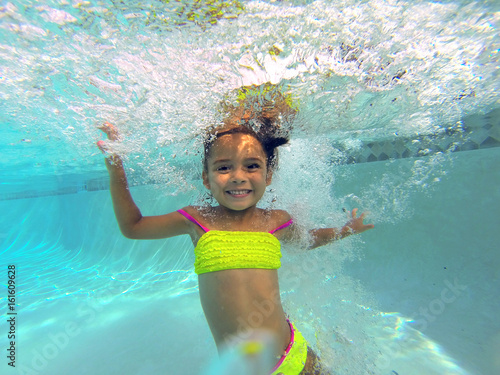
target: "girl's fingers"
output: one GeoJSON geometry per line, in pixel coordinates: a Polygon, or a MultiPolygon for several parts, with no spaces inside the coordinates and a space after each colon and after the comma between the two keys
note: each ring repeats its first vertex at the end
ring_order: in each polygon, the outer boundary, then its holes
{"type": "MultiPolygon", "coordinates": [[[[101,152],[105,155],[106,161],[106,165],[109,167],[116,165],[121,165],[121,159],[115,154],[110,146],[109,142],[103,140],[97,141],[97,145],[101,152]]],[[[97,127],[105,133],[110,141],[115,141],[119,140],[119,134],[116,128],[112,124],[108,122],[104,122],[101,126],[97,127]]]]}
{"type": "Polygon", "coordinates": [[[102,130],[102,131],[108,135],[112,130],[112,125],[110,123],[106,122],[105,122],[99,126],[98,125],[98,129],[102,130]]]}
{"type": "Polygon", "coordinates": [[[113,141],[118,139],[119,135],[117,130],[112,124],[108,122],[104,122],[101,126],[97,127],[101,130],[108,136],[108,139],[113,140],[113,141]]]}
{"type": "Polygon", "coordinates": [[[352,210],[351,216],[352,214],[352,218],[356,218],[357,210],[359,209],[355,208],[352,210]]]}
{"type": "Polygon", "coordinates": [[[112,148],[110,148],[108,143],[105,141],[101,140],[97,142],[97,145],[100,150],[105,156],[107,160],[114,161],[116,158],[116,156],[113,151],[112,148]]]}
{"type": "Polygon", "coordinates": [[[101,140],[97,142],[97,145],[101,152],[104,154],[106,153],[106,142],[102,140],[101,140]]]}

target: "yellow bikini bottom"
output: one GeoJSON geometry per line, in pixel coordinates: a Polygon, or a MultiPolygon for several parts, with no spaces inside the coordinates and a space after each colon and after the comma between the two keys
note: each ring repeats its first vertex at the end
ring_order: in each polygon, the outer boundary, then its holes
{"type": "Polygon", "coordinates": [[[292,323],[287,320],[290,326],[291,332],[291,339],[285,353],[271,371],[271,375],[299,375],[304,368],[307,357],[307,342],[299,331],[295,329],[292,323]]]}

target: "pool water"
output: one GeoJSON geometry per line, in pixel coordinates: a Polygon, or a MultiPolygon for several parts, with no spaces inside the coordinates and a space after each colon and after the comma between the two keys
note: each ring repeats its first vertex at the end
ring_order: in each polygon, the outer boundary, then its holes
{"type": "Polygon", "coordinates": [[[201,180],[200,135],[205,127],[221,119],[216,107],[227,92],[241,85],[271,81],[290,91],[299,110],[290,144],[280,149],[280,166],[261,206],[287,209],[301,227],[341,226],[352,207],[368,212],[375,229],[306,254],[301,246],[284,246],[280,282],[285,310],[334,374],[497,374],[500,370],[500,332],[498,291],[500,287],[499,225],[500,199],[500,113],[498,107],[498,5],[494,2],[454,2],[338,1],[151,2],[147,6],[138,2],[8,2],[0,5],[0,136],[3,141],[0,164],[0,272],[4,292],[0,300],[0,345],[3,353],[9,352],[8,266],[16,266],[15,369],[4,354],[0,374],[224,374],[224,369],[208,370],[218,355],[199,302],[192,247],[188,236],[156,241],[132,241],[121,236],[114,217],[103,159],[94,144],[101,136],[96,126],[105,119],[114,122],[124,137],[112,147],[124,155],[133,197],[145,215],[162,214],[206,199],[201,180]]]}
{"type": "MultiPolygon", "coordinates": [[[[439,165],[447,173],[429,188],[379,185],[380,179],[397,171],[406,182],[411,180],[416,159],[337,166],[331,170],[337,178],[334,192],[344,206],[351,205],[354,194],[374,210],[376,230],[305,255],[298,249],[284,249],[284,264],[280,272],[285,307],[310,341],[338,373],[415,374],[494,374],[498,368],[494,361],[498,348],[498,300],[495,296],[499,286],[498,232],[495,215],[498,211],[500,172],[498,165],[500,148],[457,153],[439,165]]],[[[2,263],[17,266],[19,323],[18,364],[25,374],[101,374],[201,373],[217,353],[198,300],[196,278],[192,269],[192,245],[187,237],[160,241],[131,241],[121,236],[114,220],[108,190],[46,197],[1,201],[2,210],[11,214],[2,216],[3,240],[2,263]]],[[[133,195],[148,215],[178,207],[186,197],[161,196],[158,185],[132,188],[133,195]]]]}

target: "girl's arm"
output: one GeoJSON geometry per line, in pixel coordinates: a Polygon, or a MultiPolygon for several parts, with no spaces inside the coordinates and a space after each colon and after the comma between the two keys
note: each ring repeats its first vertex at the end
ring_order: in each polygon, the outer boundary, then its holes
{"type": "MultiPolygon", "coordinates": [[[[121,232],[125,237],[135,239],[154,239],[165,238],[177,235],[189,233],[189,226],[182,215],[176,212],[158,216],[143,217],[139,209],[131,196],[125,172],[121,158],[116,155],[108,155],[105,160],[106,165],[110,178],[110,191],[114,210],[121,232]]],[[[111,141],[116,141],[119,137],[116,128],[106,121],[100,129],[105,133],[111,141]]],[[[96,144],[104,154],[107,150],[105,141],[100,141],[96,144]]]]}
{"type": "MultiPolygon", "coordinates": [[[[364,224],[363,221],[366,215],[364,212],[357,218],[357,208],[352,210],[350,220],[341,228],[323,228],[308,230],[312,240],[308,249],[312,249],[323,246],[337,240],[339,240],[351,235],[361,233],[367,230],[374,228],[374,224],[364,224]]],[[[293,225],[284,229],[279,239],[286,242],[300,242],[301,232],[298,228],[293,225]]],[[[282,211],[283,213],[279,222],[284,222],[290,219],[290,215],[286,211],[282,211]]]]}
{"type": "Polygon", "coordinates": [[[328,228],[314,229],[309,231],[312,237],[313,241],[309,248],[312,249],[322,246],[337,240],[342,239],[353,234],[358,234],[370,229],[374,229],[374,224],[364,224],[363,221],[366,214],[362,213],[359,217],[356,217],[358,208],[354,208],[351,213],[351,218],[341,229],[335,228],[328,228]]]}

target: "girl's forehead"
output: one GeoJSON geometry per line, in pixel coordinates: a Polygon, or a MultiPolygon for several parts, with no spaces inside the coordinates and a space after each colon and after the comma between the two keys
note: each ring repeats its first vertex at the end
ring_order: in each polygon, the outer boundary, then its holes
{"type": "Polygon", "coordinates": [[[210,152],[212,157],[217,154],[234,153],[234,152],[248,154],[258,154],[260,156],[265,158],[265,153],[261,144],[256,138],[247,134],[235,133],[233,134],[227,134],[223,135],[215,141],[210,152]]]}

